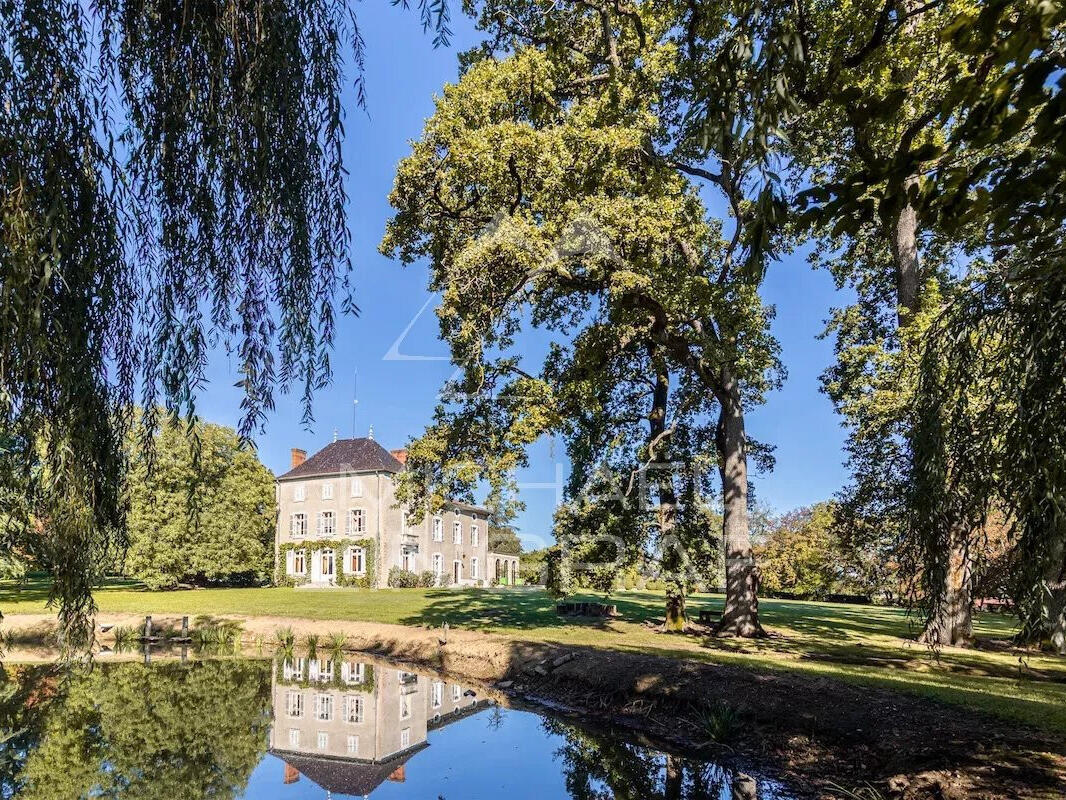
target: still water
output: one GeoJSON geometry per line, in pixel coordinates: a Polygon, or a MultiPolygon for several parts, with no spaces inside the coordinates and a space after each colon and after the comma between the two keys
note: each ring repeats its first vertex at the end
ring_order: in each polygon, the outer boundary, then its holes
{"type": "Polygon", "coordinates": [[[756,780],[710,763],[647,749],[614,734],[579,726],[574,719],[499,707],[471,688],[435,676],[412,673],[380,661],[296,656],[274,660],[241,659],[100,663],[91,671],[65,672],[54,667],[6,665],[0,673],[0,796],[42,800],[109,798],[125,800],[271,799],[286,800],[367,797],[377,800],[573,799],[578,800],[789,800],[787,790],[770,780],[756,780]]]}

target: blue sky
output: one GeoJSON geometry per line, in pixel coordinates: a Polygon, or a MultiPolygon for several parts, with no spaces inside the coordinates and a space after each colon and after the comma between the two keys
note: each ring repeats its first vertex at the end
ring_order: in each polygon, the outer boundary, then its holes
{"type": "MultiPolygon", "coordinates": [[[[451,375],[446,346],[438,339],[434,303],[426,289],[426,265],[404,268],[376,253],[389,212],[387,200],[397,162],[409,152],[409,141],[419,136],[424,119],[432,113],[433,96],[457,77],[457,53],[478,39],[466,18],[455,19],[452,47],[433,50],[430,36],[423,34],[417,15],[383,2],[359,5],[359,21],[367,46],[366,81],[368,96],[367,114],[353,107],[348,111],[346,153],[356,299],[362,315],[339,320],[333,357],[333,385],[317,393],[314,404],[315,423],[309,431],[302,426],[298,390],[278,398],[277,408],[256,440],[262,461],[277,474],[287,469],[290,447],[303,447],[311,453],[331,441],[335,427],[341,437],[352,436],[352,403],[356,370],[358,374],[357,435],[365,435],[372,424],[375,438],[388,448],[398,447],[421,431],[430,418],[442,382],[451,375]]],[[[749,434],[776,445],[776,468],[770,475],[755,476],[758,498],[779,511],[829,498],[846,480],[841,463],[844,434],[827,398],[818,391],[818,375],[833,361],[832,342],[817,339],[831,307],[846,302],[827,273],[813,271],[800,253],[771,265],[762,296],[778,309],[774,327],[789,374],[785,386],[749,415],[749,434]]],[[[546,442],[532,449],[530,468],[519,476],[527,509],[517,522],[527,546],[550,540],[551,515],[558,496],[557,476],[565,467],[562,447],[546,442]]],[[[210,383],[198,400],[202,417],[234,426],[239,418],[239,393],[232,387],[238,378],[224,352],[216,354],[209,367],[210,383]]]]}

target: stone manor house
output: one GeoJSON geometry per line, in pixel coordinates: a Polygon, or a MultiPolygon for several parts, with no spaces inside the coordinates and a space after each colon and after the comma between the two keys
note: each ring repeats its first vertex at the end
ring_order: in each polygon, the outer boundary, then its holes
{"type": "Polygon", "coordinates": [[[418,574],[431,570],[437,586],[488,586],[494,583],[513,585],[518,580],[518,556],[488,552],[488,509],[460,502],[448,502],[438,515],[426,515],[421,523],[411,523],[395,498],[394,477],[405,468],[406,450],[388,451],[370,437],[336,440],[308,458],[304,450],[291,449],[291,469],[276,479],[278,518],[275,540],[278,582],[292,585],[386,587],[390,568],[397,567],[418,574]]]}

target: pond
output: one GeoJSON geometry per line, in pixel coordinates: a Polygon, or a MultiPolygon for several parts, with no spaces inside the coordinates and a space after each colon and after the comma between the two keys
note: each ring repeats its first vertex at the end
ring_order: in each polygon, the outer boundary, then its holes
{"type": "Polygon", "coordinates": [[[375,800],[477,800],[481,798],[605,800],[787,800],[792,796],[780,784],[727,769],[706,761],[657,751],[616,733],[585,726],[564,715],[501,707],[471,687],[361,657],[312,658],[295,655],[274,660],[233,658],[194,660],[155,658],[150,662],[98,663],[93,670],[66,671],[49,665],[6,665],[0,673],[0,796],[42,800],[85,798],[155,799],[236,798],[283,800],[371,797],[375,800]]]}

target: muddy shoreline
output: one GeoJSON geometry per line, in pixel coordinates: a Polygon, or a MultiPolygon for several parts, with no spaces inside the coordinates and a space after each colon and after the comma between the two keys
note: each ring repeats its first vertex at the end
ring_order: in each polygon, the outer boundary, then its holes
{"type": "MultiPolygon", "coordinates": [[[[596,725],[621,726],[634,735],[743,769],[745,764],[761,764],[772,776],[813,797],[842,797],[836,786],[852,791],[871,785],[887,800],[1060,800],[1066,796],[1066,742],[1049,734],[971,711],[913,696],[852,685],[835,680],[780,673],[759,673],[735,667],[638,654],[531,642],[500,635],[371,623],[233,616],[241,621],[244,646],[270,646],[278,629],[291,628],[295,635],[345,633],[348,650],[374,655],[479,684],[510,705],[532,704],[586,717],[596,725]]],[[[5,619],[4,631],[19,630],[24,641],[32,643],[35,630],[45,636],[50,618],[35,615],[5,619]]],[[[102,624],[136,626],[143,618],[110,614],[97,620],[102,624]]],[[[179,621],[169,615],[155,618],[158,625],[176,627],[179,621]]]]}

